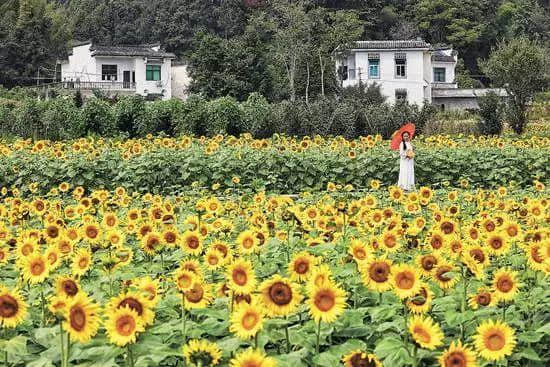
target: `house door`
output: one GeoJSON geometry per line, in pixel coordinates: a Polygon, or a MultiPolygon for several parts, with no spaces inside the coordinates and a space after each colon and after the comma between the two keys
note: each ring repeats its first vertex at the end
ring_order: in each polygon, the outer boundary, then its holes
{"type": "Polygon", "coordinates": [[[130,88],[131,83],[130,76],[130,71],[124,71],[123,74],[123,87],[126,88],[130,88]]]}

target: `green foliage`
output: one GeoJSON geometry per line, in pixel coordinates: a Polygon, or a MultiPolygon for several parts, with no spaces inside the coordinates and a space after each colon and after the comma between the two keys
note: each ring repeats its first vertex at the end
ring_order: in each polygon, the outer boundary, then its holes
{"type": "Polygon", "coordinates": [[[21,137],[39,139],[43,126],[41,117],[43,109],[43,106],[37,99],[29,98],[24,100],[16,106],[13,112],[13,119],[10,129],[13,135],[16,135],[21,137]]]}
{"type": "Polygon", "coordinates": [[[82,114],[83,124],[87,133],[104,135],[105,136],[113,136],[117,131],[117,127],[115,117],[109,104],[104,100],[93,97],[88,99],[81,111],[82,114]]]}
{"type": "Polygon", "coordinates": [[[164,133],[170,136],[175,134],[178,118],[184,113],[185,107],[185,103],[177,99],[173,99],[165,101],[158,101],[145,104],[145,108],[143,112],[139,114],[138,119],[134,122],[136,126],[135,128],[138,136],[143,136],[150,133],[153,134],[164,133]]]}
{"type": "Polygon", "coordinates": [[[208,136],[213,136],[217,134],[226,134],[237,136],[244,132],[243,119],[243,114],[240,106],[234,98],[230,97],[223,97],[207,102],[206,132],[208,136]]]}
{"type": "Polygon", "coordinates": [[[182,110],[176,118],[176,134],[180,135],[185,134],[200,136],[206,135],[207,114],[208,112],[206,106],[207,101],[201,95],[190,95],[185,101],[182,110]]]}
{"type": "Polygon", "coordinates": [[[116,102],[112,108],[116,126],[118,130],[128,134],[132,137],[137,136],[138,131],[135,121],[142,120],[141,116],[145,113],[145,103],[142,96],[136,95],[135,96],[123,97],[116,102]]]}
{"type": "Polygon", "coordinates": [[[257,93],[252,93],[245,102],[241,104],[243,115],[243,123],[245,130],[250,132],[254,137],[261,138],[270,137],[274,132],[274,128],[271,123],[271,106],[265,97],[257,93]]]}
{"type": "Polygon", "coordinates": [[[68,98],[57,98],[51,100],[46,103],[41,119],[43,130],[40,136],[45,139],[53,140],[72,139],[83,136],[85,132],[85,128],[80,111],[75,105],[72,99],[68,98]]]}
{"type": "Polygon", "coordinates": [[[495,93],[491,91],[479,99],[479,109],[480,119],[478,127],[481,134],[488,135],[498,135],[502,132],[503,126],[503,110],[502,99],[495,93]]]}

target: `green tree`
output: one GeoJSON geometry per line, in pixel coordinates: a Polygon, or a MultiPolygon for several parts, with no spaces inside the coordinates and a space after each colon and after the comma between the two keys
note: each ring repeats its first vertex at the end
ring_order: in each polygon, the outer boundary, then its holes
{"type": "Polygon", "coordinates": [[[509,114],[508,119],[514,131],[518,134],[522,133],[528,120],[527,109],[535,94],[548,88],[550,81],[550,71],[549,50],[540,41],[532,41],[526,38],[519,38],[514,40],[501,42],[492,52],[488,60],[481,62],[481,67],[484,73],[490,77],[495,86],[505,88],[509,96],[509,114]]]}

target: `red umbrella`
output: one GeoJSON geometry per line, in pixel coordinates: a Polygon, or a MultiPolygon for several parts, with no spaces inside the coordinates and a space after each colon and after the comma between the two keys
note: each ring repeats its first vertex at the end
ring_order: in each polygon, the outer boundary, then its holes
{"type": "Polygon", "coordinates": [[[392,139],[390,143],[390,146],[392,150],[399,150],[399,145],[401,144],[402,140],[402,135],[404,132],[408,132],[410,136],[411,140],[414,135],[415,129],[415,125],[412,123],[408,123],[404,125],[398,130],[396,131],[392,134],[392,139]]]}

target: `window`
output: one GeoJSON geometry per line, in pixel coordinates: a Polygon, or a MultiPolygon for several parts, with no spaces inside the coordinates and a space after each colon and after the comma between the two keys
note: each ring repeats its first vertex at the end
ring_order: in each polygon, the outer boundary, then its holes
{"type": "Polygon", "coordinates": [[[445,82],[445,68],[436,67],[435,69],[434,67],[434,82],[445,82]]]}
{"type": "Polygon", "coordinates": [[[146,80],[149,81],[157,81],[161,80],[161,66],[159,65],[147,65],[146,68],[146,80]]]}
{"type": "Polygon", "coordinates": [[[342,81],[347,80],[348,78],[348,66],[344,65],[343,65],[339,67],[339,73],[342,81]]]}
{"type": "Polygon", "coordinates": [[[117,65],[104,65],[106,64],[102,65],[102,80],[105,81],[116,81],[117,79],[117,65]]]}
{"type": "Polygon", "coordinates": [[[370,57],[368,62],[369,64],[369,74],[368,72],[369,78],[379,78],[380,76],[380,70],[379,66],[380,64],[380,60],[378,59],[370,59],[370,57]]]}
{"type": "Polygon", "coordinates": [[[396,53],[395,56],[395,77],[398,78],[406,78],[406,54],[404,53],[396,53]]]}
{"type": "Polygon", "coordinates": [[[407,90],[405,89],[396,89],[395,92],[395,96],[396,102],[402,101],[406,101],[407,99],[407,90]]]}

